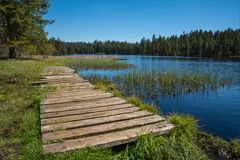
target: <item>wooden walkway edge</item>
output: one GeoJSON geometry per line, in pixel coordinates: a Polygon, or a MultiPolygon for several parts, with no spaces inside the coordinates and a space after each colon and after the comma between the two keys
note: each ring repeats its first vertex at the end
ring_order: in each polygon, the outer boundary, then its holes
{"type": "Polygon", "coordinates": [[[168,133],[174,126],[166,119],[158,115],[154,115],[148,111],[144,111],[120,98],[114,97],[111,93],[107,93],[101,90],[95,90],[92,84],[75,74],[73,70],[67,67],[61,66],[56,67],[47,67],[43,70],[41,79],[33,84],[41,84],[42,87],[54,87],[55,90],[50,92],[42,98],[40,105],[40,112],[41,130],[43,145],[43,150],[44,154],[61,152],[88,147],[101,148],[119,145],[135,141],[138,135],[150,133],[160,135],[168,133]]]}

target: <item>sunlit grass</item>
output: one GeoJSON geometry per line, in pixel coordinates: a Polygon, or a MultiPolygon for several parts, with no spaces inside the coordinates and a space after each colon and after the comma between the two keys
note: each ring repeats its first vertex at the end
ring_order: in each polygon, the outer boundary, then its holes
{"type": "Polygon", "coordinates": [[[198,160],[208,159],[207,155],[194,143],[194,140],[196,132],[196,122],[194,117],[173,115],[169,117],[176,126],[174,130],[167,136],[162,136],[144,135],[139,137],[135,145],[129,146],[124,154],[128,159],[143,159],[141,160],[148,159],[178,159],[183,160],[187,159],[191,160],[200,159],[198,160]],[[184,125],[181,124],[184,123],[184,125]]]}

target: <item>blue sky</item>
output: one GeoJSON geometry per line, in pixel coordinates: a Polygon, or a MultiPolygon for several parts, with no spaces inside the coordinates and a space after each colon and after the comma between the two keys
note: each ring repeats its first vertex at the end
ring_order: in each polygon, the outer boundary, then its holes
{"type": "Polygon", "coordinates": [[[63,40],[68,41],[83,41],[108,40],[131,41],[129,42],[139,41],[142,37],[151,38],[153,34],[159,35],[160,34],[165,36],[176,35],[198,29],[209,30],[223,30],[229,27],[235,29],[240,27],[240,0],[50,0],[51,5],[47,14],[45,17],[49,19],[54,19],[55,23],[46,27],[49,37],[58,37],[63,40]]]}

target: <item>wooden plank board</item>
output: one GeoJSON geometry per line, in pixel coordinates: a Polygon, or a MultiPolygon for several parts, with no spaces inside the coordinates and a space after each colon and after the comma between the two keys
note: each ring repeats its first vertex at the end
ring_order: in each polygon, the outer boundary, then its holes
{"type": "Polygon", "coordinates": [[[89,101],[73,102],[66,103],[51,105],[41,105],[40,108],[41,109],[55,108],[66,107],[72,107],[82,105],[91,105],[95,106],[93,105],[100,103],[105,103],[108,107],[108,103],[109,104],[116,101],[120,101],[124,103],[125,102],[126,104],[126,101],[120,98],[116,97],[108,97],[110,98],[101,99],[97,99],[93,101],[89,101]]]}
{"type": "MultiPolygon", "coordinates": [[[[64,86],[78,86],[86,84],[90,84],[91,85],[88,81],[78,80],[70,80],[66,81],[55,81],[51,82],[47,81],[39,81],[42,82],[47,82],[47,84],[45,83],[46,86],[53,86],[51,87],[57,86],[61,86],[59,85],[64,86]]],[[[42,86],[44,86],[43,84],[42,86]]]]}
{"type": "Polygon", "coordinates": [[[162,121],[165,119],[161,117],[156,115],[152,115],[150,116],[137,118],[128,120],[115,122],[104,124],[99,125],[91,126],[80,128],[68,130],[59,131],[47,133],[43,133],[42,137],[44,141],[45,140],[50,140],[63,139],[75,137],[78,137],[97,134],[116,131],[126,129],[137,127],[149,124],[157,123],[162,121]]]}
{"type": "Polygon", "coordinates": [[[133,105],[131,104],[121,104],[119,105],[115,105],[107,106],[96,108],[89,108],[77,110],[61,111],[57,112],[41,113],[40,117],[43,118],[58,117],[62,117],[67,115],[80,114],[94,113],[99,112],[108,111],[122,108],[126,108],[133,107],[133,105]]]}
{"type": "Polygon", "coordinates": [[[58,79],[70,79],[75,78],[75,75],[71,74],[73,73],[64,74],[66,73],[62,74],[56,75],[58,74],[53,75],[49,74],[49,75],[42,76],[42,78],[47,79],[53,79],[51,80],[55,79],[53,80],[58,79]]]}
{"type": "Polygon", "coordinates": [[[62,98],[63,97],[47,98],[47,97],[42,100],[42,104],[56,103],[56,101],[60,103],[66,101],[73,99],[83,99],[87,97],[100,96],[108,95],[112,95],[114,94],[103,92],[96,92],[88,91],[90,92],[85,92],[85,94],[79,95],[70,96],[62,98]]]}
{"type": "Polygon", "coordinates": [[[88,86],[86,87],[85,85],[84,87],[70,88],[72,89],[66,88],[54,88],[54,90],[50,91],[52,90],[49,90],[47,95],[52,95],[54,96],[55,94],[66,93],[74,93],[83,91],[87,91],[88,89],[88,91],[95,90],[94,87],[95,86],[88,86]]]}
{"type": "MultiPolygon", "coordinates": [[[[122,107],[123,108],[133,107],[135,105],[124,103],[126,104],[118,104],[107,106],[102,106],[94,108],[82,108],[80,107],[69,111],[71,111],[73,111],[78,110],[79,112],[80,114],[80,112],[85,113],[94,112],[108,110],[112,110],[117,109],[122,107]]],[[[41,110],[41,114],[50,113],[64,112],[69,110],[69,108],[56,108],[53,110],[41,110]]]]}
{"type": "Polygon", "coordinates": [[[44,78],[40,79],[40,81],[49,82],[47,83],[51,85],[52,84],[64,83],[62,84],[68,83],[81,82],[79,83],[84,82],[89,82],[89,81],[84,79],[78,78],[72,77],[74,78],[62,79],[48,79],[44,78]]]}
{"type": "Polygon", "coordinates": [[[110,93],[107,93],[105,94],[91,95],[83,97],[71,97],[62,99],[52,100],[43,100],[40,105],[52,105],[62,103],[75,102],[82,101],[86,101],[98,99],[112,97],[114,96],[110,93]]]}
{"type": "Polygon", "coordinates": [[[63,98],[72,97],[86,95],[90,94],[101,93],[108,93],[100,90],[82,90],[84,91],[71,92],[63,93],[61,92],[57,94],[52,95],[50,94],[45,96],[44,99],[52,99],[57,98],[61,98],[65,97],[63,98]]]}
{"type": "Polygon", "coordinates": [[[88,82],[83,82],[85,83],[72,84],[68,85],[62,84],[55,84],[57,85],[51,84],[53,85],[46,84],[42,84],[41,87],[45,87],[60,88],[69,89],[73,89],[81,87],[86,87],[93,86],[88,82]]]}
{"type": "Polygon", "coordinates": [[[74,128],[87,126],[100,124],[107,123],[111,122],[124,120],[131,119],[139,117],[143,117],[145,116],[152,115],[152,114],[146,111],[137,111],[139,112],[135,112],[128,114],[116,115],[112,116],[104,117],[99,118],[91,119],[76,121],[62,123],[54,124],[47,125],[41,126],[41,131],[42,133],[51,131],[58,130],[69,129],[74,128]]]}
{"type": "Polygon", "coordinates": [[[50,83],[53,82],[63,82],[78,81],[88,81],[78,76],[74,75],[68,75],[68,77],[62,77],[56,76],[54,77],[50,75],[50,76],[43,77],[38,80],[41,81],[42,81],[50,83]]]}
{"type": "Polygon", "coordinates": [[[104,117],[114,115],[119,115],[121,114],[134,112],[139,110],[139,108],[137,107],[132,107],[128,108],[123,108],[117,109],[101,112],[97,112],[82,114],[78,115],[80,114],[69,115],[61,117],[50,118],[46,119],[41,119],[41,125],[53,124],[56,123],[72,121],[77,120],[91,119],[96,118],[104,117]]]}
{"type": "Polygon", "coordinates": [[[73,110],[90,109],[94,108],[105,107],[103,106],[108,107],[114,105],[124,104],[127,101],[123,100],[119,100],[119,101],[106,102],[106,101],[104,102],[91,104],[90,102],[83,104],[78,104],[73,106],[59,107],[54,107],[42,108],[40,109],[40,113],[56,112],[65,111],[73,110]]]}
{"type": "Polygon", "coordinates": [[[115,132],[87,137],[75,139],[73,140],[68,140],[61,143],[49,144],[43,146],[43,151],[45,154],[50,153],[63,152],[71,150],[84,148],[89,146],[97,148],[109,147],[131,142],[135,141],[138,135],[142,134],[146,134],[150,133],[159,135],[168,133],[174,126],[171,124],[150,124],[152,125],[148,125],[140,127],[129,129],[124,130],[115,132]]]}
{"type": "MultiPolygon", "coordinates": [[[[54,88],[54,91],[49,91],[49,93],[57,93],[61,91],[62,92],[66,91],[67,92],[76,91],[80,91],[85,89],[86,90],[90,90],[94,89],[94,86],[92,85],[87,85],[85,86],[70,87],[51,87],[54,88]]],[[[40,85],[43,87],[45,86],[40,85]]]]}
{"type": "Polygon", "coordinates": [[[44,88],[44,86],[53,87],[60,87],[58,86],[65,87],[72,87],[85,86],[89,86],[93,85],[88,82],[76,82],[72,83],[68,82],[70,83],[58,83],[48,84],[50,83],[42,85],[44,88]]]}
{"type": "Polygon", "coordinates": [[[79,80],[77,79],[81,80],[85,80],[81,77],[80,77],[76,74],[72,74],[72,76],[67,75],[69,76],[67,77],[55,76],[55,77],[51,75],[49,76],[44,76],[46,77],[42,76],[40,80],[50,80],[48,81],[57,80],[69,80],[74,79],[79,80]]]}

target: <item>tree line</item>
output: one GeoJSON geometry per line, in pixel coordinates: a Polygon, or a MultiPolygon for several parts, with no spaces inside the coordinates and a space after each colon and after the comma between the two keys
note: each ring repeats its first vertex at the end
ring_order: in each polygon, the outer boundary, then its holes
{"type": "Polygon", "coordinates": [[[37,54],[47,54],[51,52],[56,55],[77,53],[82,54],[104,53],[107,54],[130,54],[168,56],[185,56],[208,57],[230,57],[235,56],[240,57],[240,29],[233,30],[229,28],[223,31],[206,31],[198,30],[188,33],[184,33],[178,36],[175,35],[167,37],[159,35],[160,36],[153,35],[151,39],[142,38],[140,41],[132,43],[128,42],[112,41],[106,41],[82,42],[65,42],[59,39],[53,38],[47,39],[47,34],[44,30],[44,27],[49,24],[53,23],[53,21],[44,19],[43,16],[46,14],[49,7],[49,0],[0,0],[0,57],[5,54],[7,54],[9,58],[16,58],[18,54],[28,55],[37,54]]]}
{"type": "Polygon", "coordinates": [[[0,56],[7,54],[9,58],[16,58],[18,54],[30,55],[35,54],[46,54],[54,49],[52,45],[49,42],[47,38],[47,34],[44,30],[44,27],[49,24],[53,23],[53,21],[44,19],[43,17],[47,12],[49,5],[48,0],[0,0],[0,56]]]}
{"type": "Polygon", "coordinates": [[[59,39],[53,38],[49,40],[55,47],[57,50],[53,53],[57,55],[66,54],[72,54],[76,53],[81,54],[94,54],[98,53],[111,54],[127,54],[146,55],[169,56],[182,56],[205,57],[214,57],[223,58],[236,56],[239,57],[240,55],[240,29],[233,30],[229,28],[223,31],[204,31],[200,30],[192,31],[189,33],[184,33],[178,36],[174,35],[169,37],[153,35],[151,39],[147,39],[143,37],[139,42],[131,43],[127,42],[113,41],[99,41],[95,40],[94,42],[65,42],[59,39]]]}

